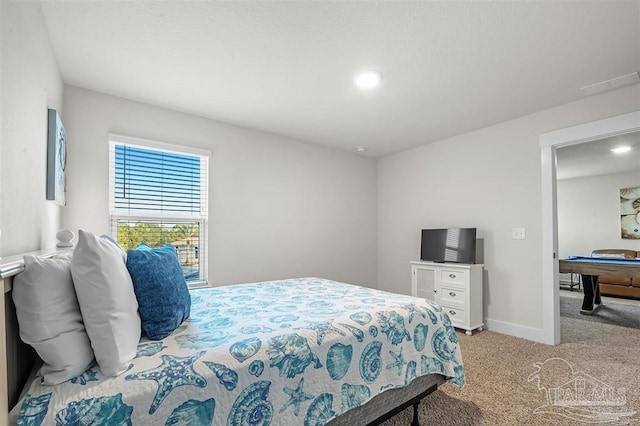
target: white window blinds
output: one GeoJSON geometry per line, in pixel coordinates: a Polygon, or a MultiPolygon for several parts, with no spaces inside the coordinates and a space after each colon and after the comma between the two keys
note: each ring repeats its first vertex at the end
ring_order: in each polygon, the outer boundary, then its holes
{"type": "Polygon", "coordinates": [[[206,282],[208,176],[208,152],[121,136],[110,135],[110,213],[112,234],[124,249],[132,249],[143,243],[151,247],[159,247],[169,244],[174,247],[182,265],[185,276],[190,283],[206,282]]]}

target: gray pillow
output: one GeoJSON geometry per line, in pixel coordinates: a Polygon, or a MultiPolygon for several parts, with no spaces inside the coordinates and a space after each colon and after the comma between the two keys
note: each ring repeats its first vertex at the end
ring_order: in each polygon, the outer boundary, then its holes
{"type": "Polygon", "coordinates": [[[71,274],[87,332],[98,364],[103,374],[107,376],[116,376],[124,372],[129,362],[135,357],[137,346],[141,336],[141,325],[138,313],[138,305],[133,288],[132,281],[125,264],[125,255],[121,248],[108,237],[98,237],[89,232],[79,230],[79,235],[71,262],[71,274]]]}
{"type": "Polygon", "coordinates": [[[14,278],[13,289],[13,297],[22,340],[34,348],[44,363],[40,371],[44,384],[54,385],[64,382],[81,374],[90,366],[94,358],[89,338],[86,332],[72,280],[69,257],[45,259],[30,255],[24,256],[25,270],[14,278]]]}

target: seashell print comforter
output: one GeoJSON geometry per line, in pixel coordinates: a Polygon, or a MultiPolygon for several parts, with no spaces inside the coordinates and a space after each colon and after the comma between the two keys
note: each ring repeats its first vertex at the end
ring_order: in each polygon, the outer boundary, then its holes
{"type": "Polygon", "coordinates": [[[117,377],[104,377],[96,365],[78,377],[54,387],[41,385],[37,377],[31,385],[20,409],[18,424],[99,425],[322,425],[344,412],[360,405],[387,389],[403,387],[419,376],[435,373],[444,375],[455,385],[464,386],[464,371],[457,336],[446,313],[439,307],[426,300],[317,278],[302,278],[192,290],[191,317],[163,341],[141,340],[136,357],[125,373],[117,377]]]}

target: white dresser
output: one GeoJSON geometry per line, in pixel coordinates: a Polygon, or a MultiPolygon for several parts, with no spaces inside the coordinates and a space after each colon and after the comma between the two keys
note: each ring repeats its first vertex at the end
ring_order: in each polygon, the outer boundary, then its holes
{"type": "Polygon", "coordinates": [[[483,331],[483,264],[440,263],[417,261],[413,261],[411,265],[412,273],[412,295],[417,297],[426,298],[440,305],[449,315],[453,326],[466,330],[466,335],[471,335],[473,330],[483,331]]]}

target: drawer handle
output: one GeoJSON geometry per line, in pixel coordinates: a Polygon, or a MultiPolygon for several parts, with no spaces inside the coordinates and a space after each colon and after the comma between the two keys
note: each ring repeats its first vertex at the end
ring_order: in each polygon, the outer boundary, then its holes
{"type": "Polygon", "coordinates": [[[456,312],[452,310],[450,310],[449,313],[451,315],[456,315],[456,312]]]}
{"type": "Polygon", "coordinates": [[[456,275],[454,274],[449,274],[449,278],[456,278],[456,275]]]}
{"type": "Polygon", "coordinates": [[[456,295],[456,293],[454,292],[450,292],[449,295],[453,297],[457,296],[456,295]]]}

